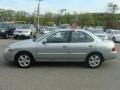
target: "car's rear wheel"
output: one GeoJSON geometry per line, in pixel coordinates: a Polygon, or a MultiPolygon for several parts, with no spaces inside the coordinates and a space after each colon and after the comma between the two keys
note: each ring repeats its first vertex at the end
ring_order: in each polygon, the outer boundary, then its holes
{"type": "Polygon", "coordinates": [[[5,39],[8,39],[9,37],[8,33],[5,34],[5,39]]]}
{"type": "Polygon", "coordinates": [[[86,62],[88,67],[91,68],[97,68],[101,66],[103,59],[102,55],[95,53],[97,54],[93,54],[89,55],[86,62]]]}
{"type": "Polygon", "coordinates": [[[31,66],[33,59],[31,55],[28,53],[24,52],[22,53],[18,53],[20,54],[16,55],[16,60],[15,61],[18,67],[25,68],[27,68],[31,66]]]}

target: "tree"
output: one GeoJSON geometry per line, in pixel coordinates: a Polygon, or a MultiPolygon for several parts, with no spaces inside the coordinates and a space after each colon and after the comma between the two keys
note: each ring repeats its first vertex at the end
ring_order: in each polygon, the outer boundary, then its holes
{"type": "Polygon", "coordinates": [[[54,18],[55,20],[53,13],[49,12],[48,12],[44,15],[43,16],[41,19],[44,25],[50,25],[55,23],[55,22],[54,18]],[[44,20],[42,20],[43,17],[44,20]]]}
{"type": "Polygon", "coordinates": [[[113,13],[111,14],[115,14],[115,12],[119,9],[117,4],[112,3],[108,3],[108,12],[113,13]]]}
{"type": "Polygon", "coordinates": [[[82,27],[85,26],[93,26],[94,24],[94,19],[92,14],[88,13],[84,14],[81,14],[79,17],[79,22],[78,22],[82,27]]]}
{"type": "Polygon", "coordinates": [[[108,12],[106,14],[106,19],[105,17],[106,21],[106,28],[116,28],[115,25],[116,27],[115,22],[116,24],[116,19],[115,14],[118,9],[120,9],[117,7],[119,6],[113,3],[108,3],[107,8],[108,8],[108,12]]]}

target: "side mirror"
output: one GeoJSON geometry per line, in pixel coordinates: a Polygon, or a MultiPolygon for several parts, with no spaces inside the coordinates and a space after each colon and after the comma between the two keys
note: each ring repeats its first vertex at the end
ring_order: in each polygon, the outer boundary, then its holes
{"type": "Polygon", "coordinates": [[[47,39],[45,39],[41,42],[44,44],[48,43],[47,42],[47,39]]]}

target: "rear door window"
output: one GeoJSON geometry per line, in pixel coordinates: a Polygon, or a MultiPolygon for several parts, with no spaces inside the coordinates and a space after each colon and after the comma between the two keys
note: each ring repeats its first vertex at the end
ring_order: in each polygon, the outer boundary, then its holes
{"type": "Polygon", "coordinates": [[[83,32],[79,31],[75,32],[72,32],[71,39],[72,44],[74,41],[74,43],[85,42],[93,42],[94,40],[91,36],[83,32]]]}

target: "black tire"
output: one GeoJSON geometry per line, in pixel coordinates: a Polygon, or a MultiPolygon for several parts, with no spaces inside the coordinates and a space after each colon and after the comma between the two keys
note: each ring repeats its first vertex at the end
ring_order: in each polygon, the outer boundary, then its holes
{"type": "Polygon", "coordinates": [[[22,52],[16,55],[16,57],[15,57],[15,62],[17,66],[21,68],[27,68],[30,67],[33,61],[33,57],[31,56],[32,55],[26,52],[22,52]],[[24,60],[21,60],[21,57],[23,57],[24,58],[24,60]],[[22,63],[23,63],[23,66],[22,63]],[[25,65],[26,62],[26,65],[25,65]],[[25,59],[26,58],[26,59],[25,59]],[[26,60],[27,60],[27,61],[26,60]],[[29,61],[29,62],[28,62],[29,61]]]}
{"type": "Polygon", "coordinates": [[[116,40],[114,36],[112,39],[113,42],[116,42],[116,40]]]}
{"type": "Polygon", "coordinates": [[[6,33],[4,38],[7,39],[9,38],[9,34],[7,33],[6,33]]]}
{"type": "Polygon", "coordinates": [[[15,37],[14,35],[14,39],[17,39],[16,35],[15,37]]]}
{"type": "Polygon", "coordinates": [[[90,54],[87,58],[86,63],[87,67],[94,69],[100,67],[101,65],[104,60],[102,56],[103,55],[101,55],[98,53],[92,53],[94,54],[90,54]],[[93,59],[92,60],[92,58],[93,58],[93,59]],[[95,64],[96,64],[96,65],[95,66],[95,64]]]}

